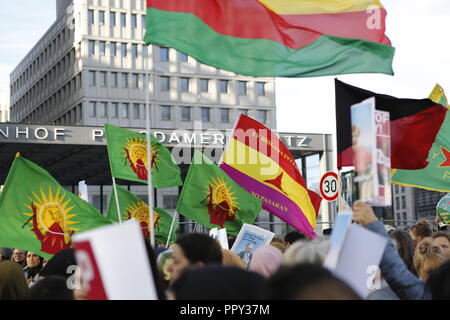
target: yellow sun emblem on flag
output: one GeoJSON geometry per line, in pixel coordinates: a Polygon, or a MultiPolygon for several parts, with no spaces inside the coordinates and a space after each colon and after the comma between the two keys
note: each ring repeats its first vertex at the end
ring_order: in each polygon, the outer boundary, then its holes
{"type": "MultiPolygon", "coordinates": [[[[149,208],[145,202],[141,201],[136,201],[129,204],[125,211],[124,218],[129,219],[133,218],[137,220],[142,227],[144,222],[145,226],[147,230],[150,222],[149,212],[149,208]]],[[[154,229],[156,229],[159,223],[161,216],[157,214],[158,213],[153,209],[154,229]]]]}
{"type": "MultiPolygon", "coordinates": [[[[65,200],[66,195],[63,193],[61,194],[59,187],[54,194],[50,186],[47,193],[41,187],[40,191],[40,195],[33,191],[32,193],[32,197],[29,197],[29,204],[25,204],[25,207],[31,211],[29,212],[22,213],[30,219],[27,222],[32,222],[33,218],[33,215],[36,215],[37,228],[38,228],[41,234],[51,234],[64,236],[65,242],[69,242],[71,233],[80,230],[72,226],[78,222],[72,220],[77,214],[69,214],[70,212],[75,206],[70,206],[71,199],[65,200]]],[[[29,229],[34,230],[33,222],[29,229]]]]}
{"type": "MultiPolygon", "coordinates": [[[[128,138],[125,147],[125,149],[121,151],[125,154],[122,155],[135,165],[137,164],[144,167],[146,171],[148,166],[147,155],[147,142],[145,138],[128,138]]],[[[157,156],[159,150],[157,145],[152,145],[151,155],[152,159],[152,164],[151,162],[152,168],[157,167],[157,163],[159,160],[157,156]]]]}
{"type": "Polygon", "coordinates": [[[203,192],[208,194],[207,198],[213,206],[219,206],[223,209],[227,210],[229,216],[235,215],[235,212],[239,209],[238,204],[240,203],[236,202],[237,197],[232,196],[237,192],[232,192],[231,187],[227,183],[222,177],[216,177],[216,179],[212,176],[211,181],[203,192]],[[223,207],[223,205],[225,202],[227,206],[223,207]]]}

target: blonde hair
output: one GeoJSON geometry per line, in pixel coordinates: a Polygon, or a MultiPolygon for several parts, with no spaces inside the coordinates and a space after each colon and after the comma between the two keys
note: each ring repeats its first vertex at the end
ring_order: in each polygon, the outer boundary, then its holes
{"type": "Polygon", "coordinates": [[[330,244],[329,240],[313,239],[315,240],[303,240],[297,241],[288,248],[284,254],[283,261],[283,265],[292,266],[301,263],[307,263],[318,264],[322,265],[327,254],[329,249],[330,244]]]}
{"type": "Polygon", "coordinates": [[[441,249],[440,253],[432,251],[432,247],[441,247],[436,244],[432,238],[428,237],[422,240],[417,246],[414,253],[414,258],[413,260],[415,268],[419,277],[420,278],[425,281],[428,279],[430,273],[436,269],[442,264],[446,262],[446,258],[443,254],[441,249]],[[428,248],[426,252],[422,252],[422,247],[428,248]]]}
{"type": "Polygon", "coordinates": [[[273,238],[270,244],[278,249],[283,253],[287,250],[287,246],[285,241],[282,238],[276,237],[274,238],[273,238]]]}
{"type": "Polygon", "coordinates": [[[224,266],[228,266],[237,267],[243,269],[245,269],[245,265],[244,263],[237,254],[231,251],[226,249],[222,249],[222,263],[224,266]]]}

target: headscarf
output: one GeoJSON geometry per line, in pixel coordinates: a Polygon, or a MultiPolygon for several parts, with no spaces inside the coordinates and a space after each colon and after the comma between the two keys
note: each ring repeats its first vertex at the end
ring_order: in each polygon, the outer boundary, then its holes
{"type": "Polygon", "coordinates": [[[249,270],[254,271],[258,273],[267,278],[277,271],[283,260],[283,255],[280,250],[273,246],[269,245],[264,245],[255,250],[253,254],[252,261],[251,259],[249,270]]]}
{"type": "Polygon", "coordinates": [[[26,293],[28,288],[27,283],[24,277],[22,268],[16,263],[12,261],[2,261],[0,264],[0,300],[12,300],[23,299],[26,293]]]}
{"type": "Polygon", "coordinates": [[[68,267],[77,265],[77,263],[74,256],[74,252],[72,248],[68,249],[62,250],[56,254],[48,261],[46,265],[39,274],[44,277],[53,276],[53,275],[68,278],[74,274],[75,269],[72,270],[68,267]]]}
{"type": "Polygon", "coordinates": [[[1,247],[0,248],[0,254],[4,260],[10,260],[12,255],[13,250],[11,248],[1,247]]]}

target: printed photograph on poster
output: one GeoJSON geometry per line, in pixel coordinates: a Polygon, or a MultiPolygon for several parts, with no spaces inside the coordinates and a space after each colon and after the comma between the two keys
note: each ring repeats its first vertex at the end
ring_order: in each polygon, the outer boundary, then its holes
{"type": "Polygon", "coordinates": [[[375,98],[372,97],[352,106],[351,109],[352,136],[352,144],[355,173],[355,200],[359,200],[371,203],[376,199],[378,191],[377,166],[376,157],[377,153],[376,140],[375,113],[375,98]]]}
{"type": "Polygon", "coordinates": [[[446,195],[438,202],[436,209],[437,210],[437,214],[440,220],[439,223],[439,227],[441,227],[446,226],[450,224],[450,193],[446,195]]]}
{"type": "Polygon", "coordinates": [[[235,253],[239,256],[244,263],[247,269],[248,269],[255,250],[261,246],[270,244],[271,241],[274,235],[274,233],[256,226],[248,224],[244,224],[241,229],[231,249],[235,253]]]}
{"type": "Polygon", "coordinates": [[[377,153],[376,154],[378,189],[375,200],[374,205],[381,206],[391,206],[392,201],[391,198],[391,160],[390,137],[390,117],[389,112],[375,110],[376,138],[377,153]]]}

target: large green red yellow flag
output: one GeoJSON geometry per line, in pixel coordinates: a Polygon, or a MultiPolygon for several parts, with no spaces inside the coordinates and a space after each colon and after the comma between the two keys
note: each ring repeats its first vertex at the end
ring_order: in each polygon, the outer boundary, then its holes
{"type": "Polygon", "coordinates": [[[155,44],[174,48],[191,56],[203,63],[243,75],[262,76],[306,77],[354,73],[378,73],[393,74],[392,62],[395,51],[385,33],[385,25],[386,11],[379,0],[181,0],[147,0],[147,28],[144,40],[146,44],[155,44]]]}
{"type": "Polygon", "coordinates": [[[72,246],[71,237],[74,232],[83,231],[105,225],[110,223],[97,209],[74,194],[63,188],[47,171],[30,161],[20,156],[16,157],[8,174],[0,200],[0,247],[10,247],[30,251],[46,258],[50,258],[57,253],[72,246]]]}
{"type": "MultiPolygon", "coordinates": [[[[112,176],[116,178],[146,183],[148,178],[147,142],[146,135],[127,129],[108,124],[104,124],[109,158],[112,176]]],[[[155,188],[161,188],[174,187],[182,185],[182,181],[180,175],[180,169],[173,158],[169,150],[164,146],[160,142],[157,138],[151,136],[151,151],[152,183],[155,188]]]]}
{"type": "MultiPolygon", "coordinates": [[[[429,153],[427,160],[429,164],[425,168],[418,170],[392,170],[392,183],[404,186],[415,187],[436,191],[446,192],[450,192],[450,115],[448,111],[429,153]]],[[[446,98],[444,90],[437,84],[431,93],[429,99],[447,108],[449,108],[448,102],[446,98]]]]}
{"type": "Polygon", "coordinates": [[[271,130],[248,116],[241,115],[235,129],[226,146],[219,165],[231,178],[245,189],[263,200],[263,208],[279,217],[279,218],[311,238],[315,237],[316,220],[322,198],[313,191],[308,190],[295,161],[289,150],[271,130]]]}
{"type": "Polygon", "coordinates": [[[252,224],[262,209],[262,205],[261,200],[249,193],[231,179],[214,163],[200,152],[195,151],[177,206],[177,211],[187,217],[209,228],[216,228],[214,227],[226,228],[228,234],[237,235],[244,223],[252,224]]]}
{"type": "MultiPolygon", "coordinates": [[[[136,219],[140,225],[143,233],[146,238],[150,238],[150,223],[149,208],[147,204],[135,195],[124,188],[116,185],[121,217],[122,220],[136,219]]],[[[157,243],[166,243],[168,238],[173,217],[166,211],[160,208],[154,207],[153,210],[154,220],[155,239],[157,243]]],[[[113,188],[111,195],[108,210],[108,218],[113,221],[118,222],[119,220],[114,190],[113,188]]],[[[173,244],[176,240],[176,235],[179,225],[178,220],[175,220],[170,237],[170,244],[173,244]]]]}

